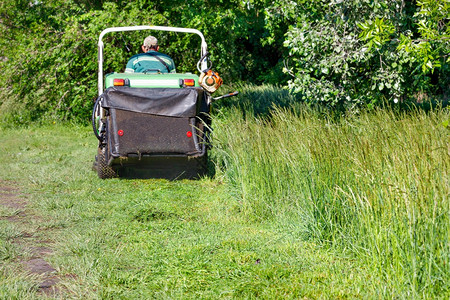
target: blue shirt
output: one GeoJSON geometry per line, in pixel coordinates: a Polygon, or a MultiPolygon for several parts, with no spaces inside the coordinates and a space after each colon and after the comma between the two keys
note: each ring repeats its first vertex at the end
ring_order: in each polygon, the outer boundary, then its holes
{"type": "Polygon", "coordinates": [[[158,71],[162,73],[176,73],[175,64],[171,57],[165,54],[152,50],[132,56],[129,60],[126,66],[125,73],[157,73],[158,71]],[[159,57],[167,66],[167,67],[158,59],[159,57]],[[158,58],[154,57],[157,56],[158,58]]]}

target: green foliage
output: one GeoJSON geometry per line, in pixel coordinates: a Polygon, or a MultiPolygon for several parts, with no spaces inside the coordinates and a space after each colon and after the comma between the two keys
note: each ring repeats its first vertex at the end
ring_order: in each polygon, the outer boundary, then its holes
{"type": "Polygon", "coordinates": [[[450,61],[449,53],[450,49],[450,28],[448,24],[450,13],[450,2],[446,0],[435,1],[429,0],[416,1],[421,10],[413,14],[416,20],[417,30],[420,38],[414,38],[411,32],[400,36],[400,42],[396,50],[403,50],[415,57],[421,65],[423,73],[433,72],[437,68],[441,68],[444,64],[448,64],[450,61]]]}
{"type": "MultiPolygon", "coordinates": [[[[96,43],[99,33],[107,27],[145,24],[196,28],[204,32],[215,68],[228,83],[240,81],[259,84],[264,83],[286,86],[305,101],[350,109],[363,104],[373,107],[384,102],[420,102],[448,99],[449,91],[449,2],[445,0],[402,1],[378,0],[288,1],[248,0],[181,1],[145,0],[133,1],[49,0],[45,1],[5,0],[0,3],[0,66],[2,73],[0,80],[0,123],[19,124],[48,119],[87,121],[96,93],[97,55],[96,43]]],[[[195,66],[199,56],[199,38],[185,34],[151,32],[159,38],[163,51],[174,58],[179,72],[196,72],[195,66]]],[[[122,71],[129,57],[139,52],[140,46],[146,33],[113,33],[105,37],[105,72],[122,71]]]]}
{"type": "Polygon", "coordinates": [[[342,0],[327,2],[318,1],[310,3],[307,12],[303,5],[292,6],[291,10],[286,15],[292,24],[287,33],[284,45],[289,49],[290,59],[285,71],[292,75],[289,85],[294,91],[302,93],[305,100],[312,102],[325,102],[333,105],[342,104],[352,107],[356,104],[367,104],[372,105],[385,101],[421,101],[445,97],[449,92],[449,75],[448,54],[450,50],[448,35],[449,1],[418,1],[417,4],[399,0],[391,1],[342,0]]]}
{"type": "MultiPolygon", "coordinates": [[[[264,31],[264,15],[238,1],[187,2],[183,1],[119,1],[114,2],[70,1],[53,0],[49,1],[38,1],[32,5],[27,1],[21,1],[15,6],[15,1],[9,0],[3,2],[0,8],[1,25],[4,30],[0,34],[0,48],[5,50],[0,63],[3,75],[0,79],[0,103],[2,110],[3,123],[18,124],[44,119],[87,120],[93,101],[96,97],[97,57],[97,37],[103,29],[114,26],[151,25],[186,27],[199,29],[206,37],[215,69],[228,81],[232,79],[247,79],[254,82],[283,80],[282,72],[276,74],[265,71],[278,63],[281,53],[276,53],[266,60],[265,54],[276,47],[268,45],[261,48],[259,40],[264,31]]],[[[151,32],[159,38],[162,51],[172,56],[176,62],[178,72],[197,72],[196,65],[199,58],[200,40],[195,35],[151,32]]],[[[139,52],[143,39],[149,32],[108,34],[105,38],[105,72],[122,72],[129,57],[139,52]]]]}
{"type": "MultiPolygon", "coordinates": [[[[6,120],[13,123],[21,123],[43,119],[68,119],[81,120],[86,119],[96,97],[97,59],[97,41],[99,33],[107,27],[129,23],[141,15],[138,5],[133,3],[122,7],[112,3],[105,3],[102,10],[88,11],[77,2],[67,1],[40,2],[26,9],[27,18],[33,18],[33,34],[26,32],[30,28],[16,29],[12,50],[6,53],[6,59],[2,62],[1,67],[5,72],[1,79],[2,93],[1,101],[2,109],[10,113],[6,120]],[[120,13],[125,10],[127,14],[120,13]]],[[[108,40],[111,46],[105,48],[109,58],[105,63],[106,72],[122,71],[127,59],[131,54],[125,52],[123,37],[119,36],[108,40]]],[[[146,23],[159,23],[160,16],[154,11],[148,10],[149,14],[140,18],[146,23]]],[[[138,48],[139,42],[136,38],[134,43],[128,47],[138,48]]]]}
{"type": "Polygon", "coordinates": [[[368,20],[364,23],[357,24],[361,29],[362,31],[359,36],[359,40],[366,42],[366,46],[368,46],[370,50],[375,46],[381,48],[384,44],[390,40],[390,36],[395,30],[393,25],[383,19],[375,18],[374,22],[373,20],[368,20]]]}

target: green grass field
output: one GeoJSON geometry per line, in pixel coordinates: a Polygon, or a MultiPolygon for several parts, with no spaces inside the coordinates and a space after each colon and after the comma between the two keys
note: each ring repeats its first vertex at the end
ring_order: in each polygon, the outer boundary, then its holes
{"type": "Polygon", "coordinates": [[[27,275],[22,266],[28,251],[20,241],[25,232],[32,233],[35,240],[45,244],[53,250],[45,259],[57,270],[59,298],[122,298],[127,299],[172,298],[203,299],[230,298],[295,298],[318,299],[379,298],[448,298],[450,294],[450,278],[449,129],[441,124],[449,118],[448,111],[394,113],[390,110],[364,113],[335,120],[327,119],[308,109],[279,109],[263,112],[254,107],[244,113],[231,101],[214,112],[214,147],[210,158],[216,165],[215,177],[196,180],[122,179],[100,180],[91,167],[96,148],[96,140],[89,127],[59,124],[0,129],[0,157],[2,164],[0,180],[17,186],[28,203],[26,210],[32,222],[11,222],[11,217],[19,215],[18,210],[4,207],[0,211],[0,298],[27,298],[46,297],[38,292],[39,277],[27,275]]]}

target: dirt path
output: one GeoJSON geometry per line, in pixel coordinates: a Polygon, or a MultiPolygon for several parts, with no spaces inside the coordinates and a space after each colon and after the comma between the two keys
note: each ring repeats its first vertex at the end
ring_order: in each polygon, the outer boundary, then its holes
{"type": "Polygon", "coordinates": [[[57,270],[46,261],[46,258],[53,253],[51,240],[45,238],[45,233],[33,224],[40,221],[40,217],[34,214],[28,207],[28,203],[25,195],[17,188],[16,183],[0,180],[0,204],[17,212],[12,216],[4,217],[0,217],[14,223],[22,229],[22,233],[11,241],[17,245],[21,252],[17,258],[17,262],[22,266],[24,271],[33,277],[37,278],[38,293],[50,296],[58,295],[60,291],[57,286],[59,279],[57,270]]]}

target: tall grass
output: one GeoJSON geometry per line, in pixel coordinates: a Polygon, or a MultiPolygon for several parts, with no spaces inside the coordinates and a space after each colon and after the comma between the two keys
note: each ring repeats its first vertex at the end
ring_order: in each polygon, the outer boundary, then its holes
{"type": "Polygon", "coordinates": [[[240,202],[242,209],[249,217],[262,220],[275,218],[296,227],[301,233],[303,239],[313,240],[349,251],[364,262],[372,272],[373,277],[368,279],[368,285],[378,296],[416,298],[445,297],[450,295],[450,259],[449,148],[449,130],[441,124],[448,118],[448,112],[438,110],[427,113],[420,111],[401,113],[390,110],[381,110],[345,117],[337,121],[322,117],[312,110],[306,109],[275,109],[269,118],[260,118],[247,113],[244,118],[238,109],[230,109],[215,119],[214,145],[218,171],[232,184],[234,194],[240,202]]]}

